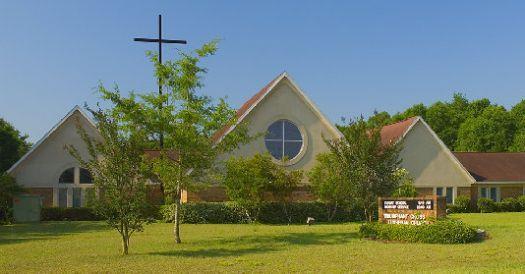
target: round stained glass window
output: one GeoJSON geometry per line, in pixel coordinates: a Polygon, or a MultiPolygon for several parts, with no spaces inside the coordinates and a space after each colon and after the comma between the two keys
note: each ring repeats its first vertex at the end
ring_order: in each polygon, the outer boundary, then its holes
{"type": "Polygon", "coordinates": [[[300,153],[303,143],[303,138],[299,129],[295,124],[288,120],[282,119],[284,120],[279,120],[271,124],[268,129],[265,138],[265,144],[267,149],[271,155],[275,158],[279,160],[285,159],[290,160],[296,157],[300,153]]]}

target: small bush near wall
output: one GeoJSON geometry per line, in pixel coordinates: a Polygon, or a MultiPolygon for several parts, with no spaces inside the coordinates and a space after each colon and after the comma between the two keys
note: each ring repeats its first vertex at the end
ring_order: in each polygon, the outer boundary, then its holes
{"type": "Polygon", "coordinates": [[[475,211],[475,208],[474,211],[471,207],[470,200],[471,199],[466,196],[459,196],[454,200],[454,204],[447,206],[450,211],[450,213],[467,213],[475,211]]]}
{"type": "Polygon", "coordinates": [[[502,212],[518,212],[523,210],[520,203],[518,199],[514,198],[506,198],[501,201],[502,202],[496,203],[497,209],[497,211],[502,212]]]}
{"type": "Polygon", "coordinates": [[[84,221],[101,220],[101,218],[96,215],[91,208],[66,208],[52,207],[50,208],[43,208],[41,212],[41,220],[44,221],[84,221]]]}
{"type": "Polygon", "coordinates": [[[479,239],[475,228],[457,220],[449,219],[442,219],[434,222],[435,223],[418,226],[375,223],[365,223],[360,228],[360,235],[365,238],[405,242],[431,243],[448,244],[454,244],[475,242],[479,239]]]}
{"type": "MultiPolygon", "coordinates": [[[[328,222],[328,212],[329,208],[323,203],[317,202],[299,202],[287,204],[287,214],[285,213],[284,204],[275,202],[266,202],[262,204],[259,214],[259,222],[270,224],[288,224],[290,216],[291,223],[305,223],[307,217],[311,217],[315,218],[317,222],[328,222]]],[[[181,208],[181,219],[183,223],[211,223],[215,224],[224,223],[248,223],[250,221],[243,208],[232,202],[202,203],[191,203],[183,204],[181,208]]],[[[344,222],[359,221],[364,220],[363,211],[358,209],[350,210],[338,210],[332,220],[332,222],[344,222]]],[[[161,206],[161,213],[165,222],[172,222],[174,206],[170,205],[161,206]]]]}
{"type": "Polygon", "coordinates": [[[479,198],[477,202],[477,206],[479,211],[482,213],[487,213],[494,212],[498,211],[498,207],[494,201],[488,198],[479,198]]]}

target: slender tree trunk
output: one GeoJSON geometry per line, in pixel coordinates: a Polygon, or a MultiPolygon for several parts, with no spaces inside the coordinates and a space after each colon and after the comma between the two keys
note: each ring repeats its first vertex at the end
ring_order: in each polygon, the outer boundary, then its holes
{"type": "Polygon", "coordinates": [[[124,225],[121,233],[122,237],[122,254],[124,255],[128,255],[129,245],[129,233],[128,229],[126,225],[124,225]]]}
{"type": "Polygon", "coordinates": [[[173,231],[176,243],[181,243],[180,234],[180,219],[181,193],[180,184],[177,188],[177,191],[175,199],[174,226],[173,231]]]}

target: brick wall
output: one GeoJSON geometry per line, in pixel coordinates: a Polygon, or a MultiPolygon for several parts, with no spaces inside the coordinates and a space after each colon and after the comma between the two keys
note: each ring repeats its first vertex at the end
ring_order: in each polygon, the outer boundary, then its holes
{"type": "Polygon", "coordinates": [[[27,193],[41,196],[43,199],[43,207],[52,207],[53,205],[53,188],[26,188],[27,192],[27,193]]]}
{"type": "Polygon", "coordinates": [[[417,192],[418,195],[421,196],[433,195],[433,188],[429,187],[425,187],[427,188],[416,188],[417,192]]]}
{"type": "Polygon", "coordinates": [[[510,198],[514,198],[523,195],[523,188],[520,184],[519,186],[502,186],[500,190],[501,199],[510,198]]]}
{"type": "Polygon", "coordinates": [[[471,187],[458,187],[457,190],[457,196],[465,196],[471,198],[471,187]]]}

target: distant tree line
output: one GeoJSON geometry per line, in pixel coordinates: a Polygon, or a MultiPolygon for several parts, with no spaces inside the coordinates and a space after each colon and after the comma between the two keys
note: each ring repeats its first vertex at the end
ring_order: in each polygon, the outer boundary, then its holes
{"type": "Polygon", "coordinates": [[[376,111],[367,121],[369,127],[379,127],[406,119],[415,116],[421,116],[452,151],[485,152],[512,152],[525,151],[525,99],[508,109],[500,105],[492,103],[489,99],[485,98],[469,101],[463,94],[455,93],[451,101],[438,101],[429,106],[422,104],[416,104],[403,111],[392,115],[384,111],[376,111]]]}

